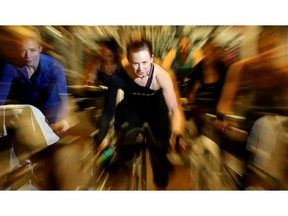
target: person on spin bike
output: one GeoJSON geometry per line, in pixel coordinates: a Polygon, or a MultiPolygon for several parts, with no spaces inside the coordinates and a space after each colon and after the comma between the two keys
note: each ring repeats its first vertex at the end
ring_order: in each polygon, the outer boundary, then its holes
{"type": "MultiPolygon", "coordinates": [[[[167,72],[161,67],[153,62],[153,57],[152,44],[143,37],[131,38],[127,46],[127,59],[122,60],[124,70],[117,72],[112,75],[105,104],[102,122],[99,132],[95,137],[96,147],[100,146],[109,128],[109,124],[115,113],[115,129],[119,131],[123,123],[128,122],[129,124],[128,130],[135,127],[142,127],[144,122],[148,122],[154,136],[163,145],[157,146],[149,147],[155,185],[160,189],[166,188],[168,184],[169,173],[173,168],[166,155],[169,148],[169,140],[172,149],[175,149],[175,141],[177,136],[182,134],[184,129],[184,116],[179,106],[178,98],[176,95],[171,78],[167,72]],[[116,107],[116,98],[118,89],[124,90],[124,98],[116,107]]],[[[112,170],[114,170],[121,167],[125,162],[133,157],[133,152],[126,148],[118,148],[118,157],[113,161],[112,170]]],[[[184,149],[185,143],[180,142],[184,149]]]]}
{"type": "Polygon", "coordinates": [[[233,64],[229,67],[219,102],[217,105],[217,111],[218,115],[244,115],[249,121],[247,131],[249,131],[256,120],[263,116],[263,112],[269,112],[283,115],[287,115],[286,107],[288,103],[287,94],[288,75],[287,66],[287,35],[288,31],[287,27],[267,26],[263,26],[258,39],[258,53],[251,57],[244,59],[233,64]],[[247,89],[248,90],[243,90],[243,86],[247,89]]]}

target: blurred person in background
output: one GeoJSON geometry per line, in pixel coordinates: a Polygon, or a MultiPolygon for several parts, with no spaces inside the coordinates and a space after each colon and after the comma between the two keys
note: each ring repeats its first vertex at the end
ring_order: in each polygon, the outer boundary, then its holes
{"type": "Polygon", "coordinates": [[[204,113],[216,114],[216,107],[221,94],[222,88],[223,87],[227,69],[224,63],[218,55],[217,50],[215,43],[212,38],[209,38],[201,48],[203,53],[204,58],[194,67],[194,72],[195,80],[190,88],[191,89],[189,93],[187,98],[180,98],[182,105],[189,104],[193,104],[197,106],[192,110],[192,116],[197,126],[198,130],[200,130],[204,113]]]}
{"type": "Polygon", "coordinates": [[[100,53],[98,57],[95,61],[91,69],[86,76],[87,78],[85,82],[87,84],[108,86],[112,75],[117,71],[121,70],[121,53],[120,48],[117,42],[114,38],[107,38],[106,40],[102,40],[98,42],[98,44],[100,48],[100,53]]]}
{"type": "Polygon", "coordinates": [[[186,97],[187,95],[188,87],[193,79],[193,72],[192,68],[196,65],[203,59],[203,55],[202,54],[201,49],[195,49],[191,44],[190,38],[184,35],[179,38],[178,45],[177,47],[171,49],[167,54],[163,61],[162,67],[166,70],[171,70],[175,73],[176,77],[180,90],[181,97],[186,97]]]}
{"type": "Polygon", "coordinates": [[[234,148],[234,155],[242,151],[245,161],[248,165],[245,173],[243,177],[244,186],[254,186],[262,188],[279,189],[287,188],[287,149],[288,83],[288,49],[287,39],[288,31],[287,27],[275,26],[263,27],[263,31],[259,34],[258,43],[258,54],[235,63],[230,66],[228,72],[220,99],[217,108],[217,114],[219,119],[214,123],[221,133],[233,140],[237,140],[241,134],[245,135],[242,144],[237,147],[234,142],[228,143],[227,148],[234,148]],[[239,120],[239,116],[244,118],[244,120],[239,120]],[[256,168],[258,172],[252,171],[256,168]],[[235,149],[239,148],[236,153],[235,149]]]}
{"type": "MultiPolygon", "coordinates": [[[[17,170],[18,166],[10,167],[14,162],[14,158],[10,156],[12,147],[21,166],[28,161],[33,162],[46,158],[47,154],[55,145],[59,139],[59,135],[66,131],[69,127],[67,120],[67,105],[68,99],[65,74],[63,65],[50,56],[42,54],[41,37],[39,32],[36,28],[27,26],[6,26],[1,28],[1,57],[2,63],[0,74],[0,92],[1,150],[1,176],[2,178],[0,185],[6,184],[6,176],[9,171],[9,167],[17,170]],[[3,147],[3,140],[6,145],[3,147]]],[[[43,171],[47,172],[47,166],[43,171]]],[[[24,177],[20,175],[16,178],[24,177]]]]}
{"type": "Polygon", "coordinates": [[[233,64],[229,68],[221,96],[221,97],[217,106],[217,111],[220,115],[227,114],[245,115],[251,123],[249,127],[253,125],[254,121],[261,116],[256,115],[257,111],[276,112],[274,113],[285,112],[281,114],[287,115],[286,110],[288,103],[288,90],[287,86],[288,82],[287,39],[287,27],[274,27],[264,27],[258,38],[258,54],[249,58],[244,59],[233,64]],[[245,91],[247,95],[242,96],[250,99],[247,104],[238,100],[238,96],[243,93],[242,88],[245,83],[248,83],[248,90],[245,91]],[[282,109],[282,111],[278,110],[274,109],[277,107],[282,109]]]}
{"type": "MultiPolygon", "coordinates": [[[[157,141],[162,141],[162,147],[157,147],[149,148],[155,185],[160,189],[166,188],[168,183],[169,174],[172,169],[172,165],[166,156],[169,146],[169,138],[171,138],[171,149],[175,149],[175,141],[177,136],[182,134],[184,129],[184,116],[179,107],[178,99],[174,90],[172,81],[168,73],[161,67],[153,62],[153,55],[152,46],[150,42],[143,38],[134,38],[127,44],[127,58],[123,59],[122,63],[125,70],[119,71],[112,75],[112,79],[108,88],[108,93],[105,105],[103,118],[99,132],[95,137],[96,146],[102,147],[104,144],[103,140],[108,131],[110,122],[115,114],[115,128],[118,132],[125,121],[129,123],[128,129],[136,127],[142,127],[144,122],[148,122],[153,134],[157,141]],[[124,98],[116,107],[116,97],[118,89],[124,90],[124,98]]],[[[133,150],[119,146],[116,157],[110,169],[114,171],[118,170],[125,162],[133,157],[133,150]]]]}
{"type": "MultiPolygon", "coordinates": [[[[100,86],[108,88],[112,75],[118,71],[122,70],[121,58],[122,54],[120,47],[115,39],[111,37],[109,38],[103,39],[97,42],[99,48],[99,52],[91,60],[87,62],[87,66],[84,72],[85,80],[85,85],[94,86],[100,86]]],[[[93,124],[97,129],[99,126],[99,122],[101,121],[103,110],[105,98],[105,94],[105,92],[102,96],[98,95],[96,98],[91,94],[85,99],[78,102],[80,109],[83,109],[89,107],[95,107],[95,109],[90,109],[91,113],[91,119],[93,124]]]]}
{"type": "Polygon", "coordinates": [[[68,97],[65,73],[63,65],[52,57],[41,53],[42,49],[41,43],[42,43],[40,33],[37,28],[28,26],[22,27],[13,26],[11,27],[5,27],[7,32],[12,36],[12,40],[7,34],[7,40],[11,42],[14,40],[15,44],[14,45],[10,43],[11,47],[6,49],[4,53],[6,62],[3,66],[0,76],[0,105],[11,104],[28,104],[37,107],[45,116],[54,132],[58,135],[66,131],[69,127],[67,120],[68,104],[68,97]]]}

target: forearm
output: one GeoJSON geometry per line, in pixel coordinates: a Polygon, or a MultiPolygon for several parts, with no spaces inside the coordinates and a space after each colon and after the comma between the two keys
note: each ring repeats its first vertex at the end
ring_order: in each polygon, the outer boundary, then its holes
{"type": "Polygon", "coordinates": [[[184,113],[180,110],[178,111],[177,111],[173,113],[172,112],[171,121],[171,127],[172,135],[182,134],[184,133],[185,125],[185,120],[184,113]]]}
{"type": "Polygon", "coordinates": [[[59,121],[63,120],[67,120],[68,116],[68,95],[62,95],[60,100],[60,104],[59,111],[57,119],[59,121]]]}
{"type": "MultiPolygon", "coordinates": [[[[60,103],[57,110],[57,114],[53,118],[53,114],[52,113],[52,119],[50,120],[50,124],[49,124],[53,131],[58,135],[59,135],[68,130],[70,127],[68,120],[68,98],[64,96],[62,96],[60,100],[60,103]]],[[[49,122],[49,119],[48,120],[49,122]]]]}
{"type": "Polygon", "coordinates": [[[110,127],[110,123],[115,113],[116,107],[116,101],[118,89],[117,84],[117,78],[113,76],[112,76],[111,80],[106,97],[105,96],[104,109],[103,116],[101,122],[99,130],[99,133],[95,136],[96,145],[100,145],[108,132],[110,127]]]}
{"type": "Polygon", "coordinates": [[[108,132],[108,131],[110,127],[111,118],[109,114],[108,113],[104,113],[102,118],[99,130],[99,132],[95,135],[95,139],[94,137],[97,146],[101,145],[102,142],[108,132]]]}
{"type": "Polygon", "coordinates": [[[59,100],[59,104],[57,116],[57,121],[59,121],[67,119],[68,115],[68,94],[67,85],[64,67],[59,63],[55,66],[55,67],[51,69],[53,71],[55,79],[56,79],[56,84],[57,92],[59,100]]]}

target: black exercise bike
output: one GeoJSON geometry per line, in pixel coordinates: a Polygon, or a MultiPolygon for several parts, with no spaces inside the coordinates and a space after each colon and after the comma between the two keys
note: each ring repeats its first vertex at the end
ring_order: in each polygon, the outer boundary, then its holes
{"type": "MultiPolygon", "coordinates": [[[[133,151],[133,156],[132,160],[128,161],[132,164],[129,188],[129,190],[147,190],[147,154],[146,154],[148,147],[154,148],[153,146],[161,145],[161,142],[157,141],[154,136],[148,123],[146,121],[142,127],[136,127],[128,130],[128,123],[124,123],[121,128],[118,138],[116,142],[113,146],[109,146],[103,151],[101,156],[98,156],[98,159],[96,161],[96,167],[98,175],[96,174],[97,189],[109,189],[109,172],[106,171],[109,170],[109,166],[115,162],[114,160],[117,156],[117,146],[121,146],[121,148],[128,148],[133,151]],[[99,173],[99,169],[102,165],[102,169],[99,173]],[[103,169],[104,166],[108,169],[103,169]]],[[[176,142],[176,146],[179,146],[179,137],[176,142]]]]}

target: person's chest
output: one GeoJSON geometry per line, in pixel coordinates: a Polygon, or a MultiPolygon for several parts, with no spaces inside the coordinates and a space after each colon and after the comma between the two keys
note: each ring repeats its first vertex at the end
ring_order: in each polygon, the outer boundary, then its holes
{"type": "Polygon", "coordinates": [[[19,75],[17,83],[23,87],[26,87],[32,89],[40,89],[45,88],[53,83],[53,77],[51,72],[46,68],[37,68],[29,78],[29,72],[26,67],[22,67],[24,68],[19,68],[17,72],[18,72],[19,75]]]}

